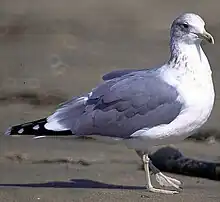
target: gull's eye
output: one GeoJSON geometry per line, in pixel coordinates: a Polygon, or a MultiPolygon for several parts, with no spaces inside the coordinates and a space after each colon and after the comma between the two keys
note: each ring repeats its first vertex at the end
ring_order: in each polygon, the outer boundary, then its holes
{"type": "Polygon", "coordinates": [[[187,23],[183,23],[182,26],[182,27],[186,29],[190,27],[189,26],[187,23]]]}

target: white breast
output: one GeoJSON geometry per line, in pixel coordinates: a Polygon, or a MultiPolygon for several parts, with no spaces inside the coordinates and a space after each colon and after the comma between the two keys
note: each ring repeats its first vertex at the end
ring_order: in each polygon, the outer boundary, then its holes
{"type": "MultiPolygon", "coordinates": [[[[160,70],[160,77],[169,84],[176,88],[179,94],[178,100],[183,103],[183,107],[181,112],[176,119],[174,119],[171,123],[157,126],[152,128],[145,128],[134,133],[132,136],[138,136],[140,140],[138,143],[139,148],[150,146],[170,143],[174,143],[184,139],[202,126],[207,120],[210,115],[211,111],[213,107],[214,99],[215,94],[214,93],[211,71],[209,63],[205,55],[201,49],[200,55],[191,53],[187,60],[187,65],[183,65],[180,63],[176,63],[178,64],[171,69],[172,65],[164,65],[160,70]]],[[[137,140],[135,140],[135,145],[137,145],[137,140]]],[[[133,145],[133,141],[128,143],[133,145]]]]}
{"type": "MultiPolygon", "coordinates": [[[[180,130],[184,133],[191,133],[195,130],[201,127],[207,120],[210,115],[214,102],[214,96],[215,96],[212,79],[212,74],[209,63],[201,47],[199,46],[200,50],[198,55],[198,50],[192,51],[190,56],[188,56],[186,61],[186,65],[182,66],[177,66],[171,70],[164,70],[162,76],[165,81],[176,88],[180,95],[178,99],[184,104],[183,110],[178,118],[171,122],[170,127],[176,128],[176,130],[180,130]]],[[[188,49],[187,52],[190,52],[188,49]]]]}

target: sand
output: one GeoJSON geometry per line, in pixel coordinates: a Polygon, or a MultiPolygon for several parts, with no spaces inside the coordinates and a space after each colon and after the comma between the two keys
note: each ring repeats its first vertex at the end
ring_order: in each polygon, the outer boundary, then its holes
{"type": "MultiPolygon", "coordinates": [[[[207,23],[207,30],[213,34],[216,42],[215,46],[205,44],[204,48],[210,60],[212,67],[217,97],[212,115],[208,122],[203,129],[210,129],[219,130],[220,105],[218,98],[220,91],[219,77],[220,73],[218,68],[220,43],[218,39],[220,32],[219,0],[194,2],[187,0],[179,2],[173,0],[165,1],[127,1],[87,0],[82,2],[66,0],[61,1],[55,0],[33,1],[21,0],[19,1],[2,1],[0,5],[1,9],[0,18],[0,123],[1,134],[10,125],[43,117],[51,113],[55,108],[57,104],[70,97],[87,91],[101,81],[100,75],[113,69],[128,68],[142,68],[160,65],[169,56],[168,39],[170,22],[178,15],[183,12],[195,12],[203,16],[207,23]]],[[[29,137],[8,137],[0,136],[0,202],[17,201],[21,202],[32,201],[140,201],[220,201],[220,182],[206,179],[184,176],[168,173],[184,182],[183,190],[180,194],[172,196],[148,193],[144,189],[144,172],[140,169],[141,161],[134,151],[128,149],[123,145],[108,145],[93,141],[62,138],[33,140],[29,137]]],[[[220,143],[216,142],[185,141],[175,146],[186,156],[197,159],[219,162],[220,143]]]]}

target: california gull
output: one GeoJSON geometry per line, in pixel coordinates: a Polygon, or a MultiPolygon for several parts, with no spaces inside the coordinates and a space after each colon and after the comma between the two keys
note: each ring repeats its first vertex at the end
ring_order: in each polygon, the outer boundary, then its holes
{"type": "Polygon", "coordinates": [[[179,180],[166,176],[155,168],[149,158],[149,148],[159,145],[174,143],[183,140],[197,130],[207,121],[213,107],[214,99],[214,92],[212,78],[212,74],[208,60],[200,45],[203,39],[213,44],[215,39],[205,30],[205,22],[198,15],[191,13],[187,13],[179,16],[172,24],[170,34],[170,58],[164,65],[158,68],[135,70],[120,70],[111,72],[103,76],[103,82],[100,84],[89,93],[73,98],[60,106],[53,114],[46,118],[39,120],[11,127],[6,131],[5,135],[25,134],[38,136],[57,135],[92,136],[109,138],[113,140],[121,140],[129,147],[136,150],[141,155],[144,164],[146,180],[146,189],[152,192],[172,194],[177,193],[181,183],[179,180]],[[151,183],[149,171],[149,165],[156,175],[156,178],[160,185],[173,187],[177,190],[167,190],[154,188],[151,183]]]}

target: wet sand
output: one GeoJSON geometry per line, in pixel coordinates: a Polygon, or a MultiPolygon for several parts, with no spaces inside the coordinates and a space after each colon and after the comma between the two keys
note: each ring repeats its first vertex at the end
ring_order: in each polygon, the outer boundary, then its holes
{"type": "MultiPolygon", "coordinates": [[[[220,187],[219,181],[215,181],[194,177],[190,177],[167,173],[169,175],[175,177],[183,182],[183,191],[177,195],[169,196],[149,193],[144,190],[144,173],[141,169],[141,161],[134,151],[127,149],[123,144],[115,145],[108,145],[94,141],[74,140],[67,138],[46,139],[36,140],[28,138],[15,138],[5,137],[1,138],[0,165],[0,193],[1,201],[144,201],[148,200],[153,201],[184,201],[188,200],[195,201],[219,201],[220,195],[219,191],[220,187]]],[[[220,143],[210,145],[206,143],[196,143],[188,141],[175,146],[188,157],[211,161],[219,161],[220,143]]],[[[154,185],[158,186],[153,177],[152,177],[154,185]]]]}
{"type": "MultiPolygon", "coordinates": [[[[56,0],[34,1],[22,0],[18,1],[1,1],[0,6],[0,106],[0,128],[1,134],[10,125],[43,117],[51,113],[55,108],[57,104],[74,95],[89,91],[94,86],[101,81],[100,76],[109,71],[122,68],[142,68],[160,65],[168,56],[168,27],[173,19],[181,13],[187,11],[199,13],[207,21],[207,30],[212,33],[216,41],[215,46],[205,45],[204,47],[212,66],[217,97],[214,110],[210,119],[203,129],[210,129],[219,130],[220,106],[218,99],[220,92],[219,54],[220,46],[219,40],[220,32],[219,26],[220,22],[219,5],[218,0],[194,2],[187,0],[178,3],[173,0],[166,1],[166,5],[162,0],[153,1],[115,1],[87,0],[82,2],[65,0],[61,1],[56,0]]],[[[0,136],[0,202],[11,201],[55,201],[175,201],[220,201],[220,185],[219,181],[184,176],[168,173],[184,182],[183,190],[179,195],[169,196],[149,193],[144,190],[144,173],[141,169],[141,161],[134,151],[128,149],[123,145],[108,145],[92,141],[74,140],[70,138],[62,138],[33,140],[27,137],[15,138],[0,136]]],[[[196,141],[186,141],[175,146],[185,155],[192,158],[216,162],[220,162],[220,143],[216,142],[212,143],[196,141]]]]}

